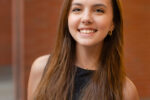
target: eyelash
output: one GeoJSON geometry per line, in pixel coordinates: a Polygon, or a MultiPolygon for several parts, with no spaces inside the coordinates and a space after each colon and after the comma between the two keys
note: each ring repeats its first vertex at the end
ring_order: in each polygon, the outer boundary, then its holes
{"type": "Polygon", "coordinates": [[[104,13],[104,10],[100,9],[96,9],[95,11],[99,13],[104,13]]]}
{"type": "Polygon", "coordinates": [[[76,12],[78,12],[82,10],[80,8],[76,8],[71,11],[76,12]]]}

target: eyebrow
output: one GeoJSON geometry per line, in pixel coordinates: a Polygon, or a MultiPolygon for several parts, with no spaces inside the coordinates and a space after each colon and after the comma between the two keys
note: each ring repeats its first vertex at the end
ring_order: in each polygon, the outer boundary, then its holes
{"type": "Polygon", "coordinates": [[[106,5],[102,4],[94,4],[94,7],[103,6],[101,7],[107,8],[106,5]]]}
{"type": "MultiPolygon", "coordinates": [[[[93,7],[96,7],[101,6],[105,8],[107,8],[106,5],[102,4],[94,4],[93,7]]],[[[80,3],[72,3],[72,5],[76,5],[81,6],[83,5],[80,3]]]]}
{"type": "Polygon", "coordinates": [[[76,5],[81,6],[83,5],[80,3],[72,3],[72,5],[76,5]]]}

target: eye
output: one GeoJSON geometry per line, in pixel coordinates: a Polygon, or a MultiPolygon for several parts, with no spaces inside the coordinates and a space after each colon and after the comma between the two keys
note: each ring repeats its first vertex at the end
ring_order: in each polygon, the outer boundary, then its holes
{"type": "Polygon", "coordinates": [[[95,11],[99,13],[104,13],[104,10],[102,9],[96,9],[95,11]]]}
{"type": "Polygon", "coordinates": [[[78,12],[82,10],[79,8],[75,8],[71,11],[74,12],[78,12]]]}

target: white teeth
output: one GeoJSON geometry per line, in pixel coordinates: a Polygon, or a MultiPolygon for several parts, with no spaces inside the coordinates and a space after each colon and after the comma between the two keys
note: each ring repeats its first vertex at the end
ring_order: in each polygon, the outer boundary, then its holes
{"type": "Polygon", "coordinates": [[[80,32],[85,34],[94,33],[96,31],[92,30],[80,30],[80,32]]]}

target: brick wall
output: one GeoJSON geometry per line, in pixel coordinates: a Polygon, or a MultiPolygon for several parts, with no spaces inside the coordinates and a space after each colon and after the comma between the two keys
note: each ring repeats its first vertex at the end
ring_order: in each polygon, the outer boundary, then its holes
{"type": "Polygon", "coordinates": [[[38,56],[45,54],[48,54],[52,50],[56,36],[56,30],[58,21],[59,11],[61,3],[61,0],[50,0],[52,1],[46,0],[43,1],[39,0],[26,0],[25,3],[25,46],[26,50],[25,58],[27,66],[30,66],[33,60],[34,59],[38,56]]]}
{"type": "Polygon", "coordinates": [[[124,30],[125,42],[125,50],[124,48],[125,54],[125,63],[127,74],[130,78],[135,84],[141,97],[150,97],[150,62],[150,29],[149,31],[150,25],[150,0],[134,0],[126,1],[126,0],[122,3],[124,3],[124,24],[125,32],[124,30]]]}
{"type": "Polygon", "coordinates": [[[0,0],[0,66],[6,66],[11,65],[11,0],[0,0]]]}

